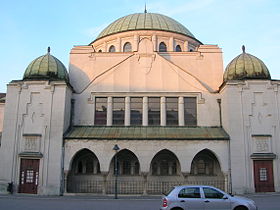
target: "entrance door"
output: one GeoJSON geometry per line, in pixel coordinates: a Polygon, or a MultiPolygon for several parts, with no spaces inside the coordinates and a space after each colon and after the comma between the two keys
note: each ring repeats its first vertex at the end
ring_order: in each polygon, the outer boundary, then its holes
{"type": "Polygon", "coordinates": [[[254,172],[255,188],[256,192],[275,192],[274,187],[273,168],[273,161],[271,160],[254,160],[254,172]]]}
{"type": "Polygon", "coordinates": [[[20,172],[19,189],[19,193],[24,193],[37,194],[38,181],[39,173],[39,160],[37,159],[21,159],[20,172]]]}

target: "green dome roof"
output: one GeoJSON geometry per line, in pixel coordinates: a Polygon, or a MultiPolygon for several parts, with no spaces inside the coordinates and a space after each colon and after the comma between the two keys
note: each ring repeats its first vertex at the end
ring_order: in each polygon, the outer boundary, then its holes
{"type": "Polygon", "coordinates": [[[231,61],[226,67],[223,80],[225,82],[229,80],[236,80],[255,79],[271,79],[269,71],[265,64],[261,60],[254,56],[247,53],[245,53],[245,47],[243,46],[242,45],[243,53],[238,56],[231,61]]]}
{"type": "Polygon", "coordinates": [[[28,66],[25,71],[23,78],[25,80],[42,80],[40,79],[49,80],[63,80],[67,82],[69,82],[69,77],[66,69],[62,62],[55,57],[51,55],[50,54],[49,50],[48,48],[48,53],[45,55],[39,57],[32,61],[28,66]]]}
{"type": "Polygon", "coordinates": [[[133,14],[120,18],[112,23],[101,32],[96,39],[96,40],[106,36],[118,33],[127,31],[140,30],[156,30],[173,32],[181,34],[195,38],[193,34],[186,28],[181,24],[175,20],[171,18],[164,15],[153,13],[135,13],[137,14],[133,14]]]}

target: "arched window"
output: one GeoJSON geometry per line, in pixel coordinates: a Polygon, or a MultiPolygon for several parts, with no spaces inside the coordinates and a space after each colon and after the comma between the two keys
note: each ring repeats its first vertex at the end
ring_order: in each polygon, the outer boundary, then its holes
{"type": "Polygon", "coordinates": [[[169,175],[169,165],[167,160],[162,160],[160,163],[160,175],[169,175]]]}
{"type": "Polygon", "coordinates": [[[177,158],[173,153],[168,150],[164,149],[156,154],[151,163],[151,168],[150,168],[152,176],[153,175],[168,176],[172,175],[176,175],[180,173],[180,165],[177,158]]]}
{"type": "Polygon", "coordinates": [[[93,173],[94,172],[93,165],[94,167],[93,158],[91,157],[87,157],[85,161],[86,171],[85,173],[93,173]]]}
{"type": "Polygon", "coordinates": [[[140,166],[138,161],[136,162],[134,168],[135,166],[134,173],[135,175],[139,175],[140,170],[140,166]]]}
{"type": "Polygon", "coordinates": [[[113,157],[110,165],[110,169],[112,172],[112,174],[115,174],[115,157],[117,157],[117,165],[118,165],[117,169],[118,173],[120,176],[125,175],[133,176],[134,175],[139,175],[140,171],[140,165],[138,159],[135,155],[135,154],[130,151],[126,149],[119,151],[114,157],[113,157]]]}
{"type": "Polygon", "coordinates": [[[79,161],[78,166],[77,173],[81,174],[82,172],[83,174],[83,165],[81,161],[79,161]]]}
{"type": "Polygon", "coordinates": [[[158,166],[156,162],[155,161],[152,165],[152,175],[157,175],[158,174],[157,169],[158,171],[158,166]]]}
{"type": "Polygon", "coordinates": [[[123,47],[123,52],[131,52],[132,51],[132,47],[130,42],[126,42],[123,47]]]}
{"type": "Polygon", "coordinates": [[[166,52],[167,51],[167,47],[165,43],[163,42],[162,41],[159,45],[159,52],[166,52]]]}
{"type": "Polygon", "coordinates": [[[124,160],[122,166],[122,174],[125,175],[130,175],[131,173],[131,162],[128,160],[124,160]]]}
{"type": "Polygon", "coordinates": [[[177,45],[176,48],[176,52],[182,52],[181,46],[179,45],[177,45]]]}
{"type": "Polygon", "coordinates": [[[98,52],[102,52],[101,48],[98,52]]]}
{"type": "Polygon", "coordinates": [[[116,50],[114,45],[111,45],[109,49],[109,52],[115,52],[116,50]]]}
{"type": "Polygon", "coordinates": [[[217,159],[214,154],[210,151],[206,149],[201,151],[194,157],[194,158],[192,162],[191,169],[191,174],[194,175],[209,175],[211,176],[221,174],[221,171],[219,163],[217,159]]]}
{"type": "Polygon", "coordinates": [[[74,159],[73,160],[73,161],[70,174],[76,175],[85,174],[98,174],[100,173],[100,169],[99,162],[95,154],[90,151],[86,149],[83,149],[76,154],[74,159]]]}

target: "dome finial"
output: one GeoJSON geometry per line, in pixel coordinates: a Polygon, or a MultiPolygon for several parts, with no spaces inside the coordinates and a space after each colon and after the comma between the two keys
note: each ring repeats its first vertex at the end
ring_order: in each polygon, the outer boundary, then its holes
{"type": "Polygon", "coordinates": [[[147,13],[146,4],[145,2],[145,8],[144,13],[147,13]]]}
{"type": "Polygon", "coordinates": [[[242,45],[242,50],[244,54],[245,52],[245,47],[246,46],[242,45]]]}
{"type": "Polygon", "coordinates": [[[50,47],[47,48],[47,53],[50,54],[50,47]]]}

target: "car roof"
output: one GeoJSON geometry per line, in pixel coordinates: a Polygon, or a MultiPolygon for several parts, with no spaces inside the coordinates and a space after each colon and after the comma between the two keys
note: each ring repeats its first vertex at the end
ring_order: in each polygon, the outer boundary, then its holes
{"type": "Polygon", "coordinates": [[[216,187],[208,185],[177,185],[179,186],[173,186],[176,188],[191,187],[207,187],[216,188],[216,187]]]}

